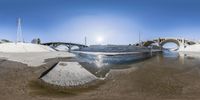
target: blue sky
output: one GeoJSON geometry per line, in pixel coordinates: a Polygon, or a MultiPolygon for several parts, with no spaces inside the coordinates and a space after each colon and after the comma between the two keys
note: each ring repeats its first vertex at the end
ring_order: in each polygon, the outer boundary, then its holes
{"type": "Polygon", "coordinates": [[[138,41],[138,37],[139,31],[141,34],[141,40],[149,40],[154,38],[163,37],[178,37],[191,39],[196,40],[200,40],[200,1],[196,0],[0,0],[0,34],[1,38],[7,39],[15,41],[16,39],[16,22],[18,17],[22,17],[22,28],[24,41],[25,40],[29,42],[34,38],[41,37],[42,42],[57,41],[71,42],[80,43],[84,43],[84,38],[86,35],[89,44],[130,44],[134,43],[138,41]],[[98,41],[100,37],[102,41],[98,41]]]}

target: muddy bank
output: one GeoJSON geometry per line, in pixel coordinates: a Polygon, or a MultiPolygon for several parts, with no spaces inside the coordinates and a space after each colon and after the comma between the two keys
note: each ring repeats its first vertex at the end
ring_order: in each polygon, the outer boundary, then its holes
{"type": "Polygon", "coordinates": [[[139,62],[127,65],[121,65],[126,67],[128,69],[112,69],[106,80],[99,84],[85,88],[69,89],[52,88],[52,86],[42,85],[38,80],[39,76],[52,65],[61,60],[64,61],[69,61],[73,59],[60,58],[50,59],[46,60],[47,64],[37,67],[32,68],[20,63],[4,60],[0,60],[0,99],[3,100],[51,100],[81,100],[122,100],[120,99],[128,100],[134,99],[135,100],[167,100],[171,99],[176,100],[200,100],[200,73],[199,75],[200,70],[198,66],[199,64],[194,59],[190,59],[181,63],[182,61],[178,62],[179,59],[175,58],[160,58],[154,57],[141,62],[139,62]]]}
{"type": "Polygon", "coordinates": [[[59,98],[63,97],[74,96],[80,93],[90,91],[96,89],[100,85],[105,83],[101,82],[97,82],[93,83],[83,86],[75,88],[65,88],[46,84],[39,79],[43,72],[50,68],[53,65],[59,61],[77,61],[73,58],[56,58],[52,59],[49,59],[45,60],[45,64],[41,66],[37,67],[33,67],[17,62],[6,60],[0,60],[0,99],[3,100],[14,100],[12,99],[19,100],[28,100],[26,99],[35,100],[47,98],[46,99],[54,98],[58,97],[59,98]]]}

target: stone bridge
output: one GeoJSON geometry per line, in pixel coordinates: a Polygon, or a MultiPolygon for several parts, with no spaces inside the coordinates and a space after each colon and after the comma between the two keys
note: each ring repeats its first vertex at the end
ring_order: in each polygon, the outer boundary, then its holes
{"type": "Polygon", "coordinates": [[[146,46],[145,47],[149,46],[154,43],[157,43],[160,48],[163,48],[163,44],[164,45],[167,43],[172,42],[176,44],[177,44],[178,47],[183,46],[191,45],[196,44],[196,42],[189,40],[187,40],[183,38],[182,39],[180,38],[157,38],[159,39],[155,39],[150,41],[146,41],[142,42],[142,46],[146,46]]]}

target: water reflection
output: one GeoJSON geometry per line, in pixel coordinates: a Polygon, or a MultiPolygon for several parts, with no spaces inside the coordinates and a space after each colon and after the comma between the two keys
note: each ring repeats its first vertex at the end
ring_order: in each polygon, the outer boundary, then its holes
{"type": "MultiPolygon", "coordinates": [[[[116,91],[119,93],[126,91],[126,95],[132,96],[132,93],[136,93],[141,95],[142,96],[147,94],[154,95],[152,96],[182,97],[180,96],[186,97],[184,96],[191,97],[198,96],[200,92],[200,58],[200,54],[198,53],[175,52],[166,50],[161,53],[158,53],[154,56],[149,58],[148,56],[146,57],[150,59],[146,59],[134,60],[124,63],[109,63],[104,60],[110,58],[115,60],[115,56],[93,55],[88,55],[80,54],[79,57],[81,63],[84,67],[95,75],[99,77],[104,77],[108,73],[110,69],[123,68],[129,68],[127,73],[127,70],[123,70],[118,74],[113,74],[111,81],[108,80],[108,87],[115,87],[111,89],[113,93],[116,91]],[[109,84],[113,79],[114,81],[114,85],[109,84]],[[98,65],[97,63],[101,63],[103,65],[98,65]]],[[[129,55],[121,57],[123,58],[123,59],[119,61],[123,61],[124,58],[133,56],[135,55],[129,55]]],[[[117,71],[113,72],[117,73],[117,71]]],[[[149,95],[147,96],[149,99],[149,95]]]]}
{"type": "Polygon", "coordinates": [[[144,60],[151,57],[151,54],[149,53],[143,53],[125,54],[105,54],[97,53],[93,54],[83,53],[74,53],[77,55],[77,59],[78,59],[82,66],[92,73],[98,77],[105,77],[106,75],[110,70],[111,69],[116,69],[127,68],[131,67],[128,65],[134,63],[141,61],[145,61],[144,60]]]}
{"type": "Polygon", "coordinates": [[[162,53],[163,57],[169,57],[174,58],[179,57],[179,55],[177,51],[164,50],[162,53]]]}
{"type": "Polygon", "coordinates": [[[179,55],[180,59],[179,57],[181,63],[182,61],[182,64],[185,64],[190,65],[188,64],[192,65],[197,64],[195,65],[200,64],[200,54],[199,53],[191,52],[179,52],[179,55]]]}
{"type": "Polygon", "coordinates": [[[189,67],[200,64],[200,53],[190,52],[183,52],[169,51],[165,50],[164,52],[163,50],[163,53],[156,56],[157,58],[157,62],[159,63],[163,63],[168,65],[172,65],[170,63],[174,64],[173,65],[173,66],[188,67],[189,67]]]}
{"type": "Polygon", "coordinates": [[[200,64],[200,54],[196,53],[187,53],[172,51],[166,50],[161,53],[155,53],[153,57],[148,53],[130,54],[124,55],[109,55],[95,54],[91,54],[77,53],[77,58],[83,67],[98,77],[105,77],[106,75],[110,70],[111,69],[123,69],[132,67],[138,62],[150,63],[154,63],[156,67],[158,65],[162,66],[177,67],[181,67],[183,68],[193,66],[199,64],[200,64]],[[147,59],[150,58],[152,59],[147,59]]]}
{"type": "Polygon", "coordinates": [[[109,64],[106,62],[104,62],[104,58],[106,58],[102,55],[97,55],[96,58],[93,59],[95,59],[94,62],[98,68],[100,68],[107,65],[109,64]]]}
{"type": "Polygon", "coordinates": [[[151,54],[148,52],[144,53],[138,53],[128,54],[130,53],[126,54],[106,54],[96,53],[92,54],[82,53],[74,53],[76,54],[78,59],[82,62],[95,63],[98,67],[102,67],[106,65],[113,64],[125,64],[129,63],[142,59],[151,57],[151,54]]]}

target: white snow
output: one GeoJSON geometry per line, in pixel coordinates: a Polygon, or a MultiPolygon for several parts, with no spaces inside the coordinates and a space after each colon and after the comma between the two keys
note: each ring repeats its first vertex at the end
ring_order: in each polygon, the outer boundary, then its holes
{"type": "Polygon", "coordinates": [[[44,64],[45,59],[53,58],[62,57],[75,57],[75,55],[71,53],[65,52],[59,52],[55,51],[53,52],[30,52],[26,53],[28,52],[24,53],[4,53],[0,52],[0,59],[5,59],[9,60],[23,63],[29,65],[27,66],[35,67],[45,64],[45,62],[44,64]]]}
{"type": "Polygon", "coordinates": [[[1,44],[0,45],[0,52],[9,52],[16,53],[31,52],[47,52],[56,51],[51,48],[47,46],[37,44],[27,43],[3,43],[1,44]]]}
{"type": "Polygon", "coordinates": [[[0,44],[0,59],[5,59],[9,60],[23,63],[33,67],[39,66],[43,64],[44,64],[45,59],[61,57],[73,57],[76,55],[66,52],[58,52],[51,48],[47,46],[37,44],[25,43],[2,43],[4,44],[0,44]]]}
{"type": "Polygon", "coordinates": [[[177,51],[182,52],[200,52],[200,44],[194,44],[194,45],[180,46],[179,50],[177,51]]]}
{"type": "Polygon", "coordinates": [[[91,82],[97,79],[97,77],[92,74],[84,68],[77,62],[59,62],[56,66],[45,75],[41,78],[44,81],[50,84],[52,84],[60,86],[74,86],[83,85],[87,83],[91,82]]]}

